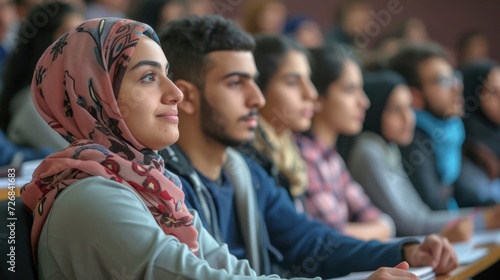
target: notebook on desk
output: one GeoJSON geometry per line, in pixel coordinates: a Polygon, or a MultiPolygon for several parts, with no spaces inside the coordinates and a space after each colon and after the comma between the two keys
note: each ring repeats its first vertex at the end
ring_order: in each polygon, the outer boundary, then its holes
{"type": "MultiPolygon", "coordinates": [[[[436,278],[436,276],[432,268],[433,267],[421,267],[417,268],[413,267],[408,270],[417,276],[422,280],[432,280],[436,278]]],[[[355,272],[345,276],[331,279],[329,280],[364,280],[368,278],[375,271],[369,271],[365,272],[355,272]]]]}

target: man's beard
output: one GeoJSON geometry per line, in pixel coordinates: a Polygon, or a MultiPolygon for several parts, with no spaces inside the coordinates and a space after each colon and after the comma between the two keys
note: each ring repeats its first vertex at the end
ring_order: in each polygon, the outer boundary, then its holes
{"type": "MultiPolygon", "coordinates": [[[[253,140],[254,139],[241,140],[230,137],[227,133],[228,120],[219,112],[212,107],[208,102],[205,97],[204,92],[201,92],[200,105],[200,120],[202,132],[207,136],[211,138],[217,142],[227,147],[231,147],[236,148],[243,144],[253,140]]],[[[243,117],[244,118],[258,114],[257,111],[252,111],[252,113],[248,115],[243,117]]],[[[255,130],[254,128],[249,130],[255,130]]]]}

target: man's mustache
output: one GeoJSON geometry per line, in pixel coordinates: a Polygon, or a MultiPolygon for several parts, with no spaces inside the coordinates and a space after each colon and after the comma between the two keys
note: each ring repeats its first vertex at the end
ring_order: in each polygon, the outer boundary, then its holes
{"type": "Polygon", "coordinates": [[[239,118],[239,121],[245,121],[249,119],[249,118],[254,116],[258,116],[258,110],[252,110],[252,111],[245,115],[239,118]]]}

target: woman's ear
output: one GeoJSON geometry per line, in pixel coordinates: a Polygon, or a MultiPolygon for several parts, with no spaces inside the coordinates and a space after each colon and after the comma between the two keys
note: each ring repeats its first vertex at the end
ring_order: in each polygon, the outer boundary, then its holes
{"type": "Polygon", "coordinates": [[[198,88],[193,84],[185,80],[180,79],[180,80],[175,81],[175,85],[181,90],[184,96],[183,100],[177,106],[182,113],[189,115],[195,114],[199,107],[199,100],[200,92],[198,88]]]}
{"type": "Polygon", "coordinates": [[[314,102],[314,111],[315,113],[319,113],[319,112],[323,111],[323,103],[325,100],[324,96],[320,95],[319,95],[317,99],[314,102]]]}

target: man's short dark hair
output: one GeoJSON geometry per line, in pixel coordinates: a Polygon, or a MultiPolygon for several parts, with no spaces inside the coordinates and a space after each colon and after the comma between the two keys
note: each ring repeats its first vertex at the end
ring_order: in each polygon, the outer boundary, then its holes
{"type": "Polygon", "coordinates": [[[432,43],[427,43],[425,44],[414,44],[405,46],[401,51],[389,60],[389,68],[399,73],[407,80],[409,85],[417,88],[421,88],[422,82],[419,73],[419,68],[420,64],[432,58],[441,58],[449,62],[442,48],[438,44],[432,43]]]}
{"type": "Polygon", "coordinates": [[[252,51],[255,46],[254,40],[250,35],[246,33],[232,21],[216,15],[208,15],[206,16],[190,16],[175,20],[169,23],[159,34],[162,49],[166,56],[172,71],[174,81],[181,79],[191,82],[201,89],[203,86],[208,63],[206,55],[215,51],[252,51]]]}

